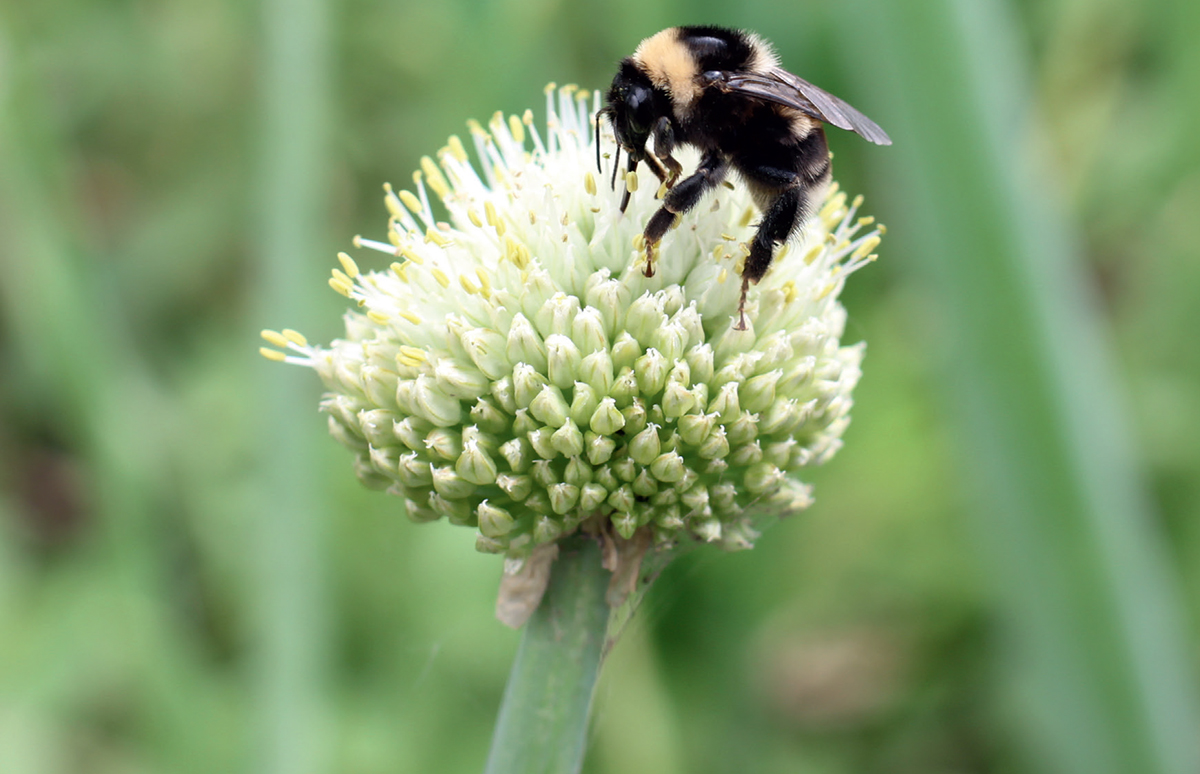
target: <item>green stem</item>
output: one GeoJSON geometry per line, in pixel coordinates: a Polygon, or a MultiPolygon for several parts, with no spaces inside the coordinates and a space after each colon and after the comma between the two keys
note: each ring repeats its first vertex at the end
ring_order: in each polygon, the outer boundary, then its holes
{"type": "Polygon", "coordinates": [[[610,574],[601,567],[601,550],[596,540],[582,534],[561,542],[560,553],[552,568],[549,585],[540,605],[526,625],[504,695],[490,751],[485,774],[569,774],[580,770],[584,756],[588,717],[603,650],[610,613],[605,597],[610,574]]]}

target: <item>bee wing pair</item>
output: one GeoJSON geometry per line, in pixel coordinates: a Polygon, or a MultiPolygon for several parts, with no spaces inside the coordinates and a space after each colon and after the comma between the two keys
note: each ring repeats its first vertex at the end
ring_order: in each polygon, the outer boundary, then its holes
{"type": "Polygon", "coordinates": [[[811,117],[843,129],[853,131],[873,143],[880,145],[891,145],[891,139],[877,124],[844,101],[799,77],[780,68],[773,68],[763,73],[726,71],[709,74],[721,90],[740,94],[798,110],[811,117]]]}

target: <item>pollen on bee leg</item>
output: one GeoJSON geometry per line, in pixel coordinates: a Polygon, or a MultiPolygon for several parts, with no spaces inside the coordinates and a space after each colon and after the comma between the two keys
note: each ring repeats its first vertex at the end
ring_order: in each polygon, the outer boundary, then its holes
{"type": "Polygon", "coordinates": [[[664,198],[668,190],[666,181],[663,181],[660,185],[655,194],[655,199],[660,200],[664,198]]]}

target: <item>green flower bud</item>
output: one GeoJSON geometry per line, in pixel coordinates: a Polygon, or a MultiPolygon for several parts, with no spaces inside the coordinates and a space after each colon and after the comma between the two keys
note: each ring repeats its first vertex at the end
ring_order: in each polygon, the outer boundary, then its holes
{"type": "Polygon", "coordinates": [[[409,519],[417,523],[425,523],[439,520],[442,515],[426,505],[422,505],[412,499],[405,499],[405,510],[409,519]]]}
{"type": "Polygon", "coordinates": [[[615,371],[618,372],[625,368],[632,368],[637,360],[643,353],[643,349],[636,339],[626,331],[620,331],[612,347],[612,359],[615,371]]]}
{"type": "Polygon", "coordinates": [[[714,373],[714,354],[711,345],[705,343],[696,345],[689,349],[686,355],[686,361],[690,367],[692,383],[706,383],[712,380],[714,373]]]}
{"type": "Polygon", "coordinates": [[[370,445],[378,447],[391,445],[394,441],[393,427],[395,420],[395,415],[388,411],[381,409],[360,411],[357,417],[359,426],[362,436],[370,445]]]}
{"type": "Polygon", "coordinates": [[[745,488],[751,495],[760,495],[776,488],[784,479],[782,472],[775,466],[765,462],[761,462],[748,469],[745,478],[745,488]]]}
{"type": "Polygon", "coordinates": [[[724,421],[732,421],[742,412],[739,404],[738,387],[737,382],[729,382],[721,387],[708,406],[708,412],[717,412],[724,421]]]}
{"type": "Polygon", "coordinates": [[[652,333],[650,341],[652,348],[660,352],[667,362],[672,362],[684,354],[689,338],[687,330],[678,322],[671,322],[659,328],[652,333]]]}
{"type": "Polygon", "coordinates": [[[454,461],[462,452],[462,440],[459,434],[445,428],[435,428],[428,433],[424,442],[427,451],[444,461],[454,461]]]}
{"type": "Polygon", "coordinates": [[[763,453],[759,442],[756,440],[751,443],[743,445],[735,450],[726,457],[726,461],[731,465],[736,466],[743,466],[752,465],[762,461],[763,453]]]}
{"type": "Polygon", "coordinates": [[[594,466],[602,465],[610,460],[616,448],[616,441],[610,437],[602,436],[590,432],[585,434],[585,451],[589,462],[594,466]]]}
{"type": "Polygon", "coordinates": [[[636,377],[632,369],[627,367],[618,375],[616,380],[609,392],[610,396],[616,401],[617,406],[623,408],[631,404],[633,400],[638,394],[638,386],[636,377]]]}
{"type": "Polygon", "coordinates": [[[491,399],[480,397],[470,411],[470,420],[487,432],[495,434],[504,431],[509,425],[510,419],[495,406],[491,399]]]}
{"type": "Polygon", "coordinates": [[[551,444],[558,452],[567,457],[573,457],[582,454],[584,450],[584,436],[572,420],[567,419],[563,426],[553,433],[551,437],[551,444]]]}
{"type": "Polygon", "coordinates": [[[532,492],[534,484],[532,477],[529,475],[504,473],[497,476],[497,485],[512,501],[519,502],[525,500],[532,492]]]}
{"type": "Polygon", "coordinates": [[[776,369],[767,373],[752,377],[745,384],[741,392],[741,401],[745,409],[754,412],[760,412],[774,404],[776,396],[776,386],[783,375],[782,370],[776,369]]]}
{"type": "Polygon", "coordinates": [[[432,473],[429,461],[422,461],[414,451],[400,455],[397,466],[399,479],[404,486],[411,490],[419,488],[432,486],[432,473]]]}
{"type": "Polygon", "coordinates": [[[576,381],[573,386],[573,395],[569,411],[570,418],[579,426],[589,426],[591,418],[599,404],[599,399],[592,387],[585,382],[576,381]]]}
{"type": "Polygon", "coordinates": [[[570,335],[572,320],[580,313],[580,305],[579,300],[576,296],[558,292],[545,302],[534,318],[535,323],[544,336],[555,334],[570,335]]]}
{"type": "Polygon", "coordinates": [[[488,454],[482,449],[477,441],[472,440],[464,444],[464,448],[455,465],[455,471],[463,480],[479,486],[489,485],[495,482],[498,474],[497,466],[488,454]]]}
{"type": "Polygon", "coordinates": [[[517,410],[514,387],[510,377],[506,376],[493,383],[491,390],[491,394],[500,409],[511,414],[517,410]]]}
{"type": "Polygon", "coordinates": [[[450,499],[434,491],[429,497],[430,507],[440,515],[445,517],[453,524],[461,526],[469,526],[474,520],[474,515],[468,502],[464,499],[450,499]]]}
{"type": "Polygon", "coordinates": [[[649,346],[654,331],[666,324],[666,316],[663,312],[663,302],[660,296],[647,292],[633,302],[630,306],[626,317],[625,328],[630,335],[644,346],[649,346]]]}
{"type": "Polygon", "coordinates": [[[458,400],[449,397],[437,389],[436,382],[430,377],[421,374],[416,380],[412,396],[414,412],[424,419],[435,425],[443,427],[449,427],[459,424],[462,419],[461,405],[458,400]]]}
{"type": "Polygon", "coordinates": [[[623,513],[631,513],[636,500],[632,487],[628,484],[624,484],[611,492],[607,500],[608,505],[616,511],[623,513]]]}
{"type": "Polygon", "coordinates": [[[534,418],[546,425],[555,428],[562,427],[567,420],[570,408],[558,386],[545,385],[530,404],[529,409],[534,418]]]}
{"type": "Polygon", "coordinates": [[[680,481],[684,476],[687,469],[683,459],[677,452],[672,451],[660,455],[651,463],[650,472],[660,481],[666,483],[672,483],[680,481]]]}
{"type": "Polygon", "coordinates": [[[685,443],[694,446],[699,446],[708,436],[716,425],[718,417],[715,413],[711,414],[698,413],[700,414],[690,414],[680,417],[677,424],[678,432],[685,443]]]}
{"type": "Polygon", "coordinates": [[[758,434],[758,416],[747,411],[743,410],[734,421],[727,425],[727,433],[730,444],[736,446],[743,445],[755,439],[758,434]]]}
{"type": "MultiPolygon", "coordinates": [[[[553,541],[560,537],[563,531],[561,523],[548,516],[543,516],[535,522],[533,534],[535,543],[540,544],[548,543],[553,541]]],[[[553,493],[551,493],[550,498],[553,504],[554,498],[553,493]]]]}
{"type": "Polygon", "coordinates": [[[659,426],[650,423],[646,428],[634,436],[629,445],[629,455],[637,463],[643,465],[649,465],[661,454],[661,445],[658,433],[659,426]]]}
{"type": "Polygon", "coordinates": [[[534,459],[534,451],[531,444],[526,437],[513,439],[501,445],[500,453],[514,473],[523,473],[528,470],[534,459]]]}
{"type": "Polygon", "coordinates": [[[651,348],[634,363],[634,371],[640,393],[649,396],[659,393],[665,385],[668,372],[668,361],[657,349],[651,348]]]}
{"type": "Polygon", "coordinates": [[[586,513],[591,513],[600,507],[608,496],[608,491],[605,487],[598,483],[589,483],[582,486],[581,491],[579,505],[579,509],[586,513]]]}
{"type": "Polygon", "coordinates": [[[536,371],[528,364],[520,363],[515,366],[512,376],[514,388],[514,392],[517,408],[529,408],[532,402],[549,382],[547,378],[536,371]]]}
{"type": "Polygon", "coordinates": [[[568,461],[563,477],[564,482],[580,487],[592,481],[593,477],[593,472],[591,467],[578,456],[573,456],[568,461]]]}
{"type": "Polygon", "coordinates": [[[658,483],[653,476],[649,473],[648,469],[643,468],[634,480],[632,484],[632,489],[635,495],[642,497],[650,497],[658,492],[658,483]]]}
{"type": "Polygon", "coordinates": [[[610,436],[625,427],[625,418],[617,407],[614,398],[608,397],[601,400],[597,408],[590,418],[589,426],[593,432],[600,436],[610,436]]]}
{"type": "Polygon", "coordinates": [[[544,427],[528,434],[527,437],[537,457],[547,460],[551,460],[558,456],[558,452],[552,442],[552,438],[554,434],[555,430],[548,427],[544,427]]]}
{"type": "Polygon", "coordinates": [[[699,456],[705,459],[723,459],[730,453],[730,447],[724,426],[716,426],[707,438],[703,441],[698,450],[699,456]]]}
{"type": "Polygon", "coordinates": [[[638,472],[636,464],[630,458],[626,457],[613,462],[610,466],[614,474],[622,481],[627,483],[633,481],[638,472]]]}
{"type": "Polygon", "coordinates": [[[488,500],[484,499],[476,509],[479,530],[485,537],[498,538],[508,534],[512,529],[515,522],[513,517],[509,511],[489,504],[488,500]]]}
{"type": "Polygon", "coordinates": [[[560,483],[548,487],[549,495],[552,508],[556,514],[563,515],[574,509],[579,500],[580,490],[578,486],[565,483],[560,483]]]}
{"type": "Polygon", "coordinates": [[[695,397],[692,392],[678,382],[669,381],[666,385],[662,399],[662,410],[666,418],[678,419],[682,417],[693,409],[696,405],[695,397]]]}
{"type": "Polygon", "coordinates": [[[631,437],[642,431],[646,426],[650,419],[644,403],[640,398],[635,398],[629,405],[622,409],[622,414],[625,420],[625,432],[627,437],[631,437]]]}
{"type": "Polygon", "coordinates": [[[432,466],[432,484],[435,491],[442,497],[455,500],[465,498],[474,493],[476,485],[462,478],[454,469],[447,466],[432,466]]]}

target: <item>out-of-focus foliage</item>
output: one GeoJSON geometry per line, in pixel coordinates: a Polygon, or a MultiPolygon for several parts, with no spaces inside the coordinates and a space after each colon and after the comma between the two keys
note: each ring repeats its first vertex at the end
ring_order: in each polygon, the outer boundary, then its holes
{"type": "MultiPolygon", "coordinates": [[[[328,291],[302,309],[262,303],[277,281],[262,261],[271,216],[271,153],[292,140],[289,124],[267,118],[272,33],[286,32],[287,8],[219,0],[51,0],[0,6],[0,771],[27,774],[79,772],[469,772],[481,769],[516,637],[491,618],[499,562],[475,553],[467,531],[408,523],[397,499],[359,489],[341,449],[324,435],[316,378],[257,358],[257,329],[293,325],[323,341],[335,335],[343,299],[328,291]],[[290,540],[286,518],[263,518],[279,501],[289,481],[317,494],[311,542],[290,540]],[[273,416],[272,390],[284,381],[304,384],[312,411],[273,416]],[[303,585],[270,583],[274,567],[302,568],[303,585]],[[306,668],[279,667],[294,651],[271,645],[298,639],[306,668]],[[261,430],[291,423],[286,443],[261,430]],[[278,459],[294,460],[285,474],[266,475],[278,459]],[[306,753],[291,759],[264,739],[295,748],[306,753]]],[[[774,527],[751,553],[696,552],[666,571],[605,668],[588,772],[1038,772],[1044,764],[1005,717],[1001,666],[1012,658],[992,602],[954,415],[946,405],[943,318],[900,215],[906,195],[931,180],[878,174],[884,150],[834,130],[835,175],[892,229],[881,260],[848,285],[849,339],[870,342],[846,448],[815,476],[817,503],[804,518],[774,527]]],[[[1155,520],[1168,542],[1194,634],[1200,589],[1200,283],[1200,6],[1187,0],[1011,3],[1029,75],[1045,177],[1080,236],[1091,280],[1101,291],[1155,520]]],[[[640,38],[673,23],[715,22],[756,29],[774,40],[786,66],[840,94],[889,127],[851,53],[853,29],[833,3],[718,6],[529,2],[358,3],[325,6],[323,79],[322,207],[310,246],[293,257],[296,283],[317,288],[352,235],[383,236],[382,181],[406,185],[413,169],[471,117],[540,108],[546,80],[601,87],[640,38]]],[[[299,98],[296,133],[315,120],[299,98]]]]}

